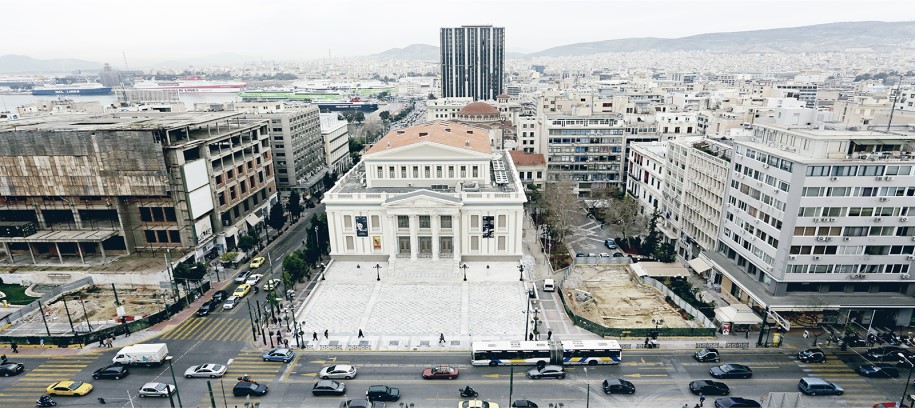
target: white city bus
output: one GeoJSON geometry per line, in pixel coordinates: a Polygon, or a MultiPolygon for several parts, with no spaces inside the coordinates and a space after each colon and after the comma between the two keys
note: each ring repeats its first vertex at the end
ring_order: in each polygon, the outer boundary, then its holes
{"type": "Polygon", "coordinates": [[[618,364],[621,360],[621,348],[616,340],[572,340],[563,342],[551,341],[493,341],[473,342],[471,363],[478,366],[485,365],[493,366],[504,365],[522,365],[553,364],[576,365],[618,364]]]}

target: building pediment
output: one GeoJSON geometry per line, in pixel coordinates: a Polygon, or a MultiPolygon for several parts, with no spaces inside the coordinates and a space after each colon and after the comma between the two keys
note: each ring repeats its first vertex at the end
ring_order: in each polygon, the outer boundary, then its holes
{"type": "Polygon", "coordinates": [[[381,207],[392,208],[413,208],[411,209],[424,208],[459,207],[463,205],[460,199],[447,195],[427,190],[418,190],[413,192],[392,197],[383,202],[381,207]]]}
{"type": "Polygon", "coordinates": [[[449,146],[431,142],[424,142],[390,149],[365,156],[366,164],[376,160],[385,161],[405,161],[428,160],[433,161],[463,159],[479,159],[489,160],[490,154],[482,153],[472,149],[449,146]]]}

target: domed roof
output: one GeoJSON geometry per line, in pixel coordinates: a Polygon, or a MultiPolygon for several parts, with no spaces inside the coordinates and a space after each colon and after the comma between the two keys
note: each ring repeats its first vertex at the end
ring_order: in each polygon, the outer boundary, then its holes
{"type": "Polygon", "coordinates": [[[458,112],[458,116],[471,116],[490,115],[494,115],[499,116],[499,111],[494,107],[484,102],[473,102],[467,105],[458,112]]]}

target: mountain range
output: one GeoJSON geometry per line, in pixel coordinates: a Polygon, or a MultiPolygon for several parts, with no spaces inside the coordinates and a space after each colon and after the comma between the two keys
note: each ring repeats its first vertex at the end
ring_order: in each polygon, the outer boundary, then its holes
{"type": "MultiPolygon", "coordinates": [[[[703,34],[679,38],[660,38],[650,37],[617,39],[564,45],[528,54],[506,52],[506,58],[583,56],[605,53],[652,51],[700,51],[742,53],[777,52],[794,53],[842,51],[849,49],[870,49],[876,51],[887,51],[903,49],[915,49],[915,21],[893,22],[866,21],[862,22],[843,22],[797,27],[747,31],[703,34]]],[[[439,46],[416,44],[404,48],[391,49],[368,57],[384,59],[404,59],[439,61],[439,46]]]]}

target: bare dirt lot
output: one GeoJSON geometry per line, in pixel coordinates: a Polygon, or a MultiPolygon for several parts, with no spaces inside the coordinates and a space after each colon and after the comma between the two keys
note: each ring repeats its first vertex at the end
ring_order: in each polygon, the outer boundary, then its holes
{"type": "MultiPolygon", "coordinates": [[[[74,322],[85,320],[83,306],[89,320],[93,322],[117,319],[117,313],[114,292],[109,284],[102,286],[90,286],[66,296],[66,300],[70,315],[74,322]]],[[[118,299],[124,307],[128,321],[136,317],[141,317],[164,310],[162,298],[165,291],[153,286],[117,285],[117,291],[118,299]]],[[[43,307],[49,322],[67,322],[67,314],[62,297],[43,307]]],[[[34,313],[23,319],[23,322],[40,323],[42,319],[39,313],[34,313]]]]}
{"type": "Polygon", "coordinates": [[[698,325],[684,319],[673,307],[666,303],[662,294],[653,288],[641,284],[626,266],[595,265],[595,266],[578,266],[563,283],[563,292],[570,308],[578,315],[610,328],[655,328],[652,320],[663,319],[663,327],[679,328],[684,327],[698,327],[698,325]]]}

